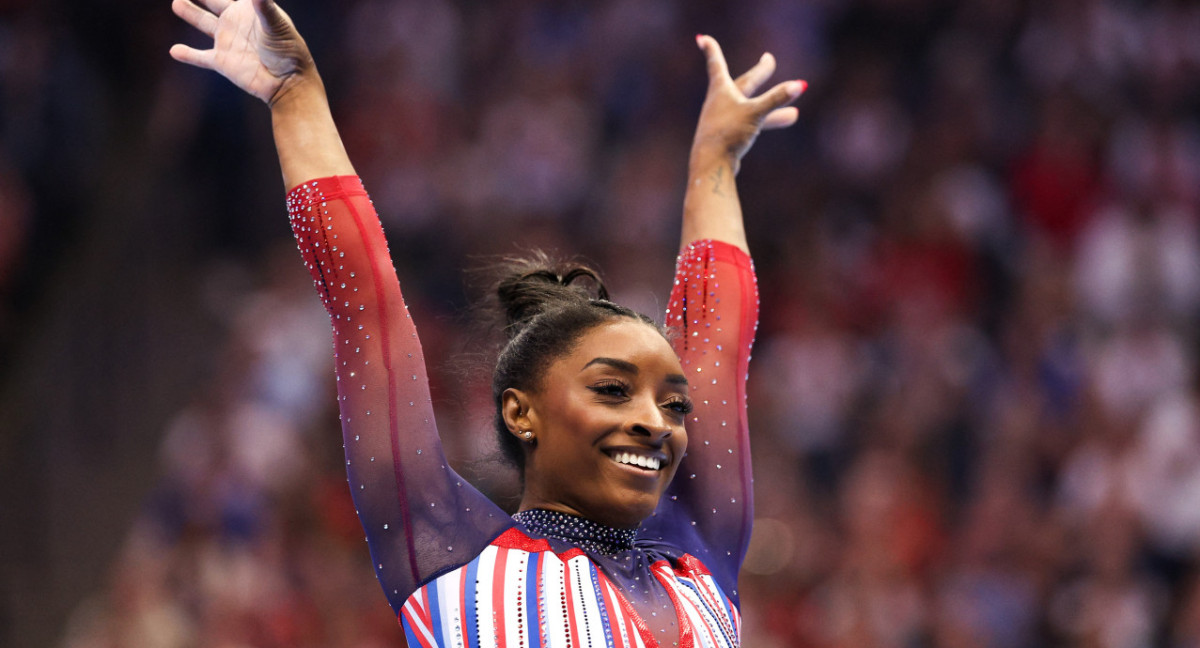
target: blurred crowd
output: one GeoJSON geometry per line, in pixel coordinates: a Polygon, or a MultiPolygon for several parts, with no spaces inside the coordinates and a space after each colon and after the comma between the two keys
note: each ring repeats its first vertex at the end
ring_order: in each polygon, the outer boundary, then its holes
{"type": "MultiPolygon", "coordinates": [[[[45,257],[67,237],[72,213],[79,211],[83,190],[96,173],[87,167],[88,156],[96,151],[99,123],[85,114],[100,89],[93,79],[80,79],[81,64],[78,44],[63,38],[63,26],[50,20],[27,0],[0,0],[0,234],[0,338],[8,339],[17,327],[17,318],[31,302],[30,278],[51,268],[45,257]],[[60,146],[60,142],[70,142],[72,146],[60,146]]],[[[0,360],[4,360],[7,343],[0,343],[0,360]]]]}
{"type": "MultiPolygon", "coordinates": [[[[601,266],[618,302],[661,315],[671,275],[690,137],[704,92],[704,66],[690,39],[698,31],[718,37],[735,70],[748,68],[765,49],[780,60],[779,79],[807,78],[798,127],[764,134],[743,163],[739,183],[762,293],[762,318],[749,385],[757,489],[755,537],[742,578],[745,646],[1200,647],[1200,417],[1196,324],[1200,309],[1200,6],[1183,0],[894,0],[586,1],[350,0],[331,6],[284,2],[315,50],[349,151],[384,220],[401,281],[423,335],[443,435],[454,464],[510,506],[514,486],[489,445],[487,377],[469,347],[462,270],[516,245],[583,254],[601,266]]],[[[208,264],[204,295],[227,329],[219,373],[164,430],[157,484],[106,583],[77,608],[64,632],[67,647],[398,646],[402,634],[376,585],[344,482],[326,321],[294,250],[277,241],[208,264]]],[[[28,225],[36,158],[10,145],[0,155],[0,291],[28,225]]],[[[14,40],[0,37],[1,88],[11,91],[14,40]]],[[[239,219],[284,218],[279,188],[241,187],[278,200],[277,214],[236,214],[239,219]]],[[[8,92],[0,115],[7,130],[22,113],[8,92]]],[[[176,83],[173,92],[221,92],[210,85],[176,83]]]]}

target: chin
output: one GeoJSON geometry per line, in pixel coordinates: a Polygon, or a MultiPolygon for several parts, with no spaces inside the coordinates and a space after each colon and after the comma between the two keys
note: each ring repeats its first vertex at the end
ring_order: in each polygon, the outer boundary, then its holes
{"type": "Polygon", "coordinates": [[[597,519],[596,521],[605,523],[610,526],[629,528],[637,526],[654,514],[664,493],[670,485],[675,473],[674,466],[670,466],[663,478],[655,484],[652,490],[641,485],[621,484],[608,492],[607,502],[596,502],[608,521],[597,519]]]}

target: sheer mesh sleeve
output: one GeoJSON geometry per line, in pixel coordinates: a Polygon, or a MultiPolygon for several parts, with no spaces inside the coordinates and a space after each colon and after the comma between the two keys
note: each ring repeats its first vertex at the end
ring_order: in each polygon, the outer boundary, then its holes
{"type": "Polygon", "coordinates": [[[294,235],[333,324],[338,396],[349,482],[356,508],[365,530],[377,576],[393,608],[399,610],[410,593],[432,577],[469,561],[510,524],[512,520],[448,466],[435,427],[421,345],[403,299],[377,215],[357,176],[323,178],[305,183],[289,192],[287,203],[294,235]]]}
{"type": "Polygon", "coordinates": [[[667,324],[675,335],[674,344],[689,382],[695,409],[686,422],[689,439],[687,454],[654,516],[643,525],[649,532],[671,540],[703,561],[736,602],[737,575],[750,538],[753,513],[751,468],[745,397],[745,383],[758,313],[758,294],[751,258],[733,245],[718,241],[705,240],[693,242],[681,252],[667,314],[667,324]]]}

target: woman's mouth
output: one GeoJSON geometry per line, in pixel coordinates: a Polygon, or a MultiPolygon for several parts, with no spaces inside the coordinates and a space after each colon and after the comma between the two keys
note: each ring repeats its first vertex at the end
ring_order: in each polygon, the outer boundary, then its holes
{"type": "Polygon", "coordinates": [[[616,463],[635,467],[646,471],[655,472],[660,470],[666,462],[660,457],[651,455],[621,450],[607,452],[608,454],[616,463]]]}

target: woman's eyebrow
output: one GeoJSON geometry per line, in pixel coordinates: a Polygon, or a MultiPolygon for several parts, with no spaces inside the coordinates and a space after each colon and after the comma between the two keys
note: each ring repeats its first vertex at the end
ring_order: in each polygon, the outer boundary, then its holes
{"type": "Polygon", "coordinates": [[[595,364],[600,364],[612,367],[620,371],[635,375],[639,373],[639,369],[637,365],[627,361],[613,358],[601,357],[597,357],[585,364],[581,370],[585,369],[595,364]]]}
{"type": "MultiPolygon", "coordinates": [[[[634,375],[638,374],[640,370],[638,366],[628,361],[613,358],[603,357],[597,357],[585,364],[581,371],[595,364],[600,364],[612,367],[620,371],[634,375]]],[[[686,378],[683,374],[670,374],[665,377],[665,381],[670,384],[685,385],[689,384],[686,378]]]]}

